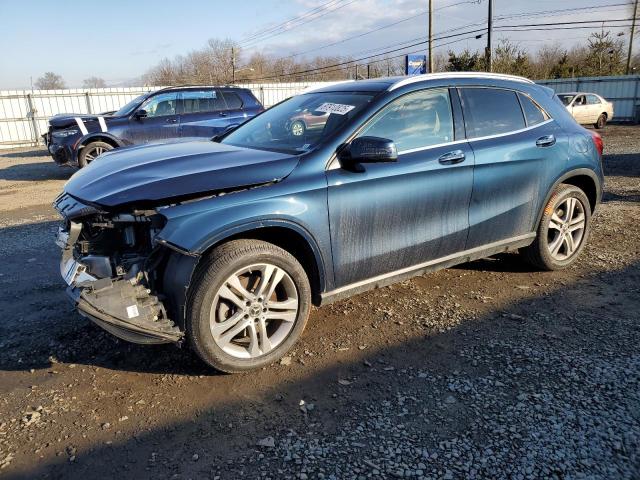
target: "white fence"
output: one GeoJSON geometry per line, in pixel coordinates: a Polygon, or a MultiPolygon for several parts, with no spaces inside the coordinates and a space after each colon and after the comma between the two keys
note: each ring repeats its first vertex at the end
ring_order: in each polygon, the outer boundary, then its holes
{"type": "MultiPolygon", "coordinates": [[[[40,136],[48,130],[48,119],[55,114],[64,113],[97,113],[116,110],[139,95],[163,87],[133,87],[131,88],[70,89],[60,90],[16,90],[0,91],[0,148],[38,145],[41,141],[40,136]]],[[[336,82],[308,82],[304,83],[251,84],[241,85],[251,89],[264,106],[268,107],[306,89],[330,84],[336,82]]]]}
{"type": "MultiPolygon", "coordinates": [[[[40,136],[48,130],[48,118],[58,113],[97,113],[116,110],[137,96],[159,87],[133,87],[128,88],[75,89],[61,90],[16,90],[0,91],[0,149],[13,147],[38,145],[41,141],[40,136]]],[[[557,92],[578,91],[586,91],[600,94],[614,103],[615,114],[613,120],[620,121],[640,121],[640,75],[631,76],[590,77],[550,80],[538,80],[537,83],[551,87],[557,92]]],[[[332,84],[337,82],[307,82],[297,83],[244,84],[243,87],[250,88],[265,107],[269,107],[289,97],[310,88],[332,84]]]]}
{"type": "Polygon", "coordinates": [[[624,76],[580,77],[576,78],[545,80],[538,80],[536,83],[552,88],[556,93],[573,92],[579,91],[599,94],[614,104],[614,121],[625,121],[640,122],[640,75],[624,76]]]}

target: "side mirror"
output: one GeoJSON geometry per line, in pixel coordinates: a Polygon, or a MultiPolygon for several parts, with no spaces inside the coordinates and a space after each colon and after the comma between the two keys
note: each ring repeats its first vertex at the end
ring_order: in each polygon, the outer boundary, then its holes
{"type": "Polygon", "coordinates": [[[355,138],[350,144],[345,145],[338,153],[338,158],[343,168],[359,171],[362,169],[356,166],[361,163],[375,163],[396,162],[398,157],[396,145],[392,140],[378,137],[368,136],[355,138]]]}
{"type": "Polygon", "coordinates": [[[135,112],[134,116],[136,119],[140,119],[148,117],[147,116],[147,111],[143,109],[140,109],[135,112]]]}

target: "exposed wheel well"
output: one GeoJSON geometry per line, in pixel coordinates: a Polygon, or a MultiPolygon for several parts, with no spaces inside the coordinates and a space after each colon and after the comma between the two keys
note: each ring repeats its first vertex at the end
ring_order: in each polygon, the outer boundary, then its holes
{"type": "Polygon", "coordinates": [[[208,249],[205,255],[215,248],[231,240],[244,239],[252,239],[265,241],[276,245],[292,254],[300,263],[307,274],[311,288],[312,294],[312,300],[315,306],[320,304],[320,295],[322,288],[320,277],[320,271],[313,250],[305,238],[300,234],[294,230],[284,227],[265,227],[239,233],[226,238],[208,249]]]}
{"type": "Polygon", "coordinates": [[[573,185],[579,188],[584,191],[588,199],[590,204],[591,212],[593,213],[595,209],[597,201],[597,190],[596,185],[593,179],[586,175],[578,175],[562,180],[562,183],[567,184],[573,185]]]}
{"type": "Polygon", "coordinates": [[[119,146],[114,140],[108,137],[99,136],[95,136],[83,142],[80,148],[81,149],[93,142],[100,141],[108,144],[114,147],[114,148],[118,148],[119,146]]]}
{"type": "Polygon", "coordinates": [[[602,112],[601,116],[602,115],[606,118],[604,119],[608,119],[608,116],[606,112],[602,112]]]}

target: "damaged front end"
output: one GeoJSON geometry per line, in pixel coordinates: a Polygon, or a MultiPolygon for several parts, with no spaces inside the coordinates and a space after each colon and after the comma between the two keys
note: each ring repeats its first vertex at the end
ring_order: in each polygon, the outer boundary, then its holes
{"type": "Polygon", "coordinates": [[[144,344],[181,342],[184,334],[169,317],[166,299],[162,294],[162,269],[170,256],[165,246],[155,245],[154,238],[164,225],[165,219],[154,210],[147,210],[112,213],[82,203],[67,194],[63,194],[55,200],[54,206],[63,217],[66,223],[58,231],[56,243],[62,248],[61,273],[68,286],[67,292],[81,314],[111,333],[127,341],[144,344]]]}

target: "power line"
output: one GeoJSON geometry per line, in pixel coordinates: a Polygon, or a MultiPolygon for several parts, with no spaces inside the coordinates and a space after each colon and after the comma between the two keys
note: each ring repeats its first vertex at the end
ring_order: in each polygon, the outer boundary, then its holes
{"type": "Polygon", "coordinates": [[[247,48],[255,45],[266,40],[290,31],[324,16],[334,12],[351,4],[359,0],[337,0],[345,2],[338,4],[336,3],[329,8],[320,12],[316,15],[303,20],[304,21],[298,21],[293,26],[289,25],[294,22],[285,22],[279,26],[275,27],[271,33],[264,34],[258,37],[240,42],[240,46],[247,48]],[[288,24],[289,28],[284,29],[288,24]]]}
{"type": "MultiPolygon", "coordinates": [[[[582,21],[564,22],[533,24],[508,25],[496,26],[496,31],[523,31],[546,30],[571,29],[592,28],[598,28],[606,23],[613,22],[629,21],[632,19],[622,19],[582,21]],[[583,25],[586,23],[599,23],[595,26],[591,26],[583,25]],[[562,25],[571,25],[569,28],[562,25]],[[515,30],[518,26],[522,29],[515,30]]],[[[355,59],[345,61],[330,65],[304,70],[267,76],[250,80],[258,81],[284,77],[284,76],[303,75],[313,73],[329,73],[329,68],[342,67],[373,58],[407,49],[427,43],[427,39],[412,44],[378,53],[355,59]]],[[[434,41],[468,35],[486,31],[486,28],[482,28],[434,38],[434,41]]],[[[613,25],[619,27],[624,25],[613,25]]],[[[382,48],[389,48],[388,45],[382,48]]]]}
{"type": "Polygon", "coordinates": [[[303,19],[327,9],[345,0],[331,0],[312,9],[311,9],[304,13],[295,17],[289,19],[283,22],[278,24],[265,27],[249,35],[243,39],[240,43],[243,43],[258,37],[276,30],[287,25],[289,23],[297,21],[303,19]]]}
{"type": "MultiPolygon", "coordinates": [[[[297,57],[303,55],[335,46],[351,40],[363,37],[368,35],[397,25],[419,17],[428,13],[428,10],[424,10],[412,15],[399,20],[353,36],[304,51],[295,53],[279,58],[279,60],[283,60],[297,57]]],[[[559,13],[571,11],[575,11],[575,9],[559,9],[555,10],[547,10],[522,14],[514,14],[495,16],[495,20],[502,20],[514,18],[528,18],[536,16],[551,16],[555,13],[559,13]]],[[[626,2],[601,6],[589,6],[581,7],[581,11],[588,10],[595,10],[602,9],[606,12],[609,7],[627,6],[626,2]]],[[[436,11],[464,4],[479,4],[478,0],[468,0],[443,6],[433,9],[436,11]]],[[[484,21],[464,25],[445,30],[441,33],[455,32],[472,26],[483,25],[484,21]]]]}
{"type": "MultiPolygon", "coordinates": [[[[334,46],[358,38],[392,27],[410,20],[412,20],[428,13],[428,10],[424,10],[412,15],[401,19],[392,23],[381,26],[368,31],[327,44],[308,50],[302,52],[298,52],[281,58],[286,59],[292,58],[319,50],[334,46]]],[[[437,11],[464,4],[478,4],[480,0],[466,0],[463,1],[439,7],[433,10],[437,11]]]]}

